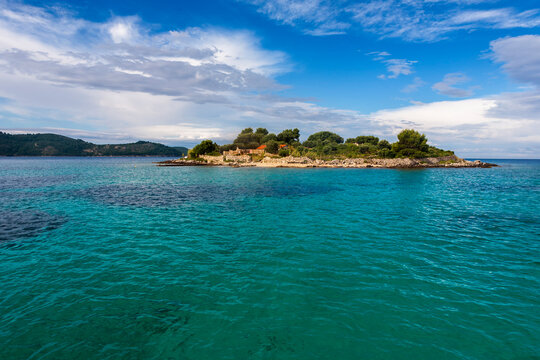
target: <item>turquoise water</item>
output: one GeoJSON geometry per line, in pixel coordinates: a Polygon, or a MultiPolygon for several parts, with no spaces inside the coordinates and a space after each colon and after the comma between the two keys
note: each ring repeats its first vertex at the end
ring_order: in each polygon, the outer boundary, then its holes
{"type": "Polygon", "coordinates": [[[495,161],[503,167],[488,169],[432,169],[420,170],[342,169],[158,168],[148,158],[52,159],[0,159],[0,359],[484,359],[540,359],[540,161],[495,161]]]}

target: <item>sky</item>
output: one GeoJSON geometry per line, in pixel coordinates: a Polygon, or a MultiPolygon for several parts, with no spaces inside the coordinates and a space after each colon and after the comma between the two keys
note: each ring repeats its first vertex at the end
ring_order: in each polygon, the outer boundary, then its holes
{"type": "Polygon", "coordinates": [[[0,130],[12,133],[52,132],[103,144],[145,140],[189,147],[209,137],[220,144],[229,143],[243,127],[265,127],[274,133],[286,128],[300,128],[302,141],[315,131],[331,130],[346,138],[372,134],[393,142],[401,129],[412,128],[426,134],[431,145],[454,150],[458,156],[473,158],[540,158],[540,3],[536,0],[292,0],[104,1],[0,1],[0,130]]]}

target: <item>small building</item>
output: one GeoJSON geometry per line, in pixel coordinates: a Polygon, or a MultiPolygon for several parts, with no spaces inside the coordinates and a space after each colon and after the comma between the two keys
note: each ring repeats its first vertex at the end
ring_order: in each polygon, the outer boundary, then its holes
{"type": "Polygon", "coordinates": [[[265,152],[266,145],[261,145],[255,149],[249,149],[249,154],[264,154],[265,152]]]}
{"type": "Polygon", "coordinates": [[[224,151],[222,155],[237,156],[251,154],[264,154],[265,152],[266,145],[262,145],[255,149],[241,149],[237,148],[234,150],[224,151]]]}
{"type": "Polygon", "coordinates": [[[225,151],[224,150],[223,155],[229,155],[233,156],[242,155],[247,153],[247,151],[243,149],[239,149],[238,146],[235,150],[231,150],[225,151]]]}

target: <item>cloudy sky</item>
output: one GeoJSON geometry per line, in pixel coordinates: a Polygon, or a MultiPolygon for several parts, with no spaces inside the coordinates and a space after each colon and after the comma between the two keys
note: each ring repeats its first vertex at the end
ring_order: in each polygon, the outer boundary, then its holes
{"type": "Polygon", "coordinates": [[[241,128],[265,126],[271,131],[299,127],[304,138],[311,132],[332,129],[345,137],[372,134],[393,141],[402,128],[414,128],[426,134],[433,145],[455,150],[460,156],[492,158],[503,157],[540,158],[540,3],[536,0],[277,0],[121,1],[99,0],[69,1],[0,1],[0,130],[16,133],[54,132],[99,143],[149,140],[188,147],[207,137],[226,144],[241,128]]]}

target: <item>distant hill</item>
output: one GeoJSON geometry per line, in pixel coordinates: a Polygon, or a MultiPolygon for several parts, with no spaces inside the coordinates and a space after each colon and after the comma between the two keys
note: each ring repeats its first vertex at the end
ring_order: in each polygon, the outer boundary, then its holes
{"type": "Polygon", "coordinates": [[[188,149],[184,147],[171,147],[157,143],[143,141],[139,141],[135,143],[98,145],[78,139],[55,134],[34,134],[14,135],[0,132],[0,156],[164,156],[179,157],[187,154],[188,149]]]}

